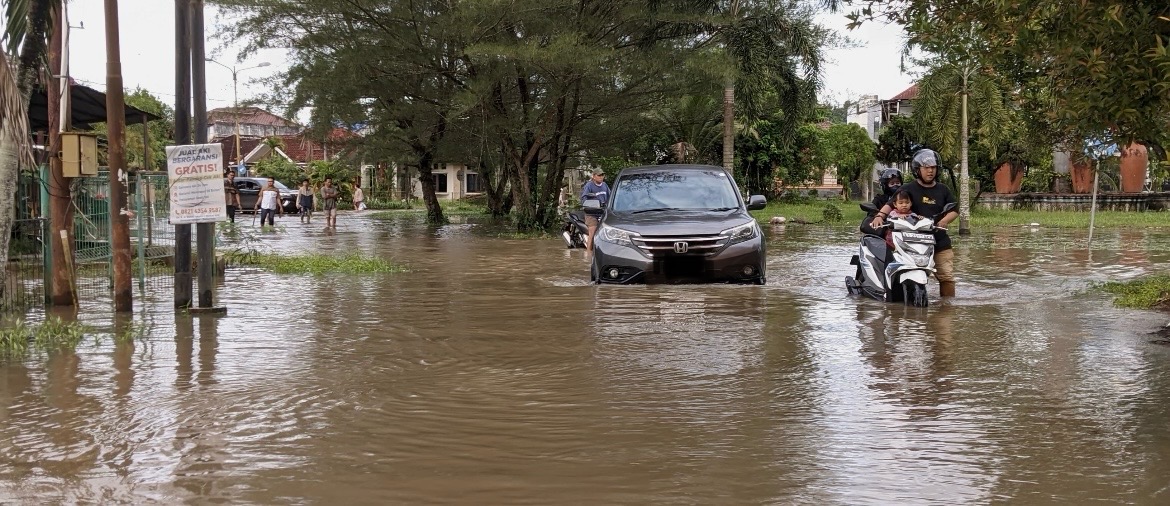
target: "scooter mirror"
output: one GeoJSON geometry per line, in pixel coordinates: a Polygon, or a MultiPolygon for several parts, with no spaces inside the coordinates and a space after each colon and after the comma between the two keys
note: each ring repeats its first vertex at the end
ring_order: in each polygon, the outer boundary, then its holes
{"type": "Polygon", "coordinates": [[[868,214],[877,214],[878,210],[876,206],[869,202],[865,202],[860,204],[860,208],[868,214]]]}

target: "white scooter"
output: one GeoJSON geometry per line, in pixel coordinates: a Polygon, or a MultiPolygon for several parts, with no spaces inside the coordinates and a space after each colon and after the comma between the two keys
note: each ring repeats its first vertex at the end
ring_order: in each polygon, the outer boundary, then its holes
{"type": "MultiPolygon", "coordinates": [[[[858,254],[852,257],[851,264],[857,266],[856,276],[846,278],[846,285],[850,294],[867,296],[888,302],[904,302],[907,306],[927,307],[929,303],[926,288],[927,280],[935,271],[934,257],[936,220],[954,209],[955,204],[947,204],[939,215],[932,218],[892,218],[876,230],[866,226],[861,227],[866,232],[861,241],[858,254]],[[892,240],[894,247],[890,250],[881,234],[885,229],[892,229],[892,240]]],[[[863,203],[860,207],[872,216],[878,211],[871,203],[863,203]]]]}

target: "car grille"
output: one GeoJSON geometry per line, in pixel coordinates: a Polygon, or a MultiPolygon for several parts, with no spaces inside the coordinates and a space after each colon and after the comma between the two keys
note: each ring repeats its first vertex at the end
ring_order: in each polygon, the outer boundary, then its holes
{"type": "Polygon", "coordinates": [[[633,238],[634,245],[655,256],[684,254],[691,255],[709,255],[718,252],[726,245],[727,237],[720,235],[687,235],[683,236],[641,236],[633,238]]]}

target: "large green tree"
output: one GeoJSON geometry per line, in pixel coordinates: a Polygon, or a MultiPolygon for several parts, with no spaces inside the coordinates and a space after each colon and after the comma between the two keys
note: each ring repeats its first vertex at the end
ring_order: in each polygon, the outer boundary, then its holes
{"type": "MultiPolygon", "coordinates": [[[[145,139],[143,132],[144,126],[140,123],[127,125],[125,129],[125,148],[126,166],[133,170],[150,170],[155,171],[166,170],[166,161],[165,146],[174,144],[173,136],[174,130],[174,110],[144,89],[136,88],[135,90],[124,95],[126,104],[157,116],[162,119],[147,122],[145,139]]],[[[104,138],[106,134],[106,123],[94,124],[93,132],[104,138]]],[[[108,152],[99,149],[99,164],[106,165],[108,152]]]]}
{"type": "Polygon", "coordinates": [[[854,25],[876,19],[897,22],[906,26],[911,45],[945,44],[952,34],[975,27],[971,35],[981,41],[983,62],[1001,71],[1020,91],[1021,110],[1041,116],[1044,132],[1051,141],[1080,145],[1088,137],[1125,145],[1133,140],[1164,146],[1170,138],[1170,16],[1170,3],[1163,0],[1106,0],[1055,2],[1010,2],[999,0],[973,0],[962,2],[943,0],[824,0],[826,4],[846,10],[854,25]]]}
{"type": "Polygon", "coordinates": [[[832,125],[825,132],[825,139],[828,151],[828,160],[830,165],[836,168],[838,180],[846,182],[859,181],[864,185],[869,175],[876,162],[875,152],[877,146],[869,137],[868,133],[858,125],[849,123],[832,125]]]}

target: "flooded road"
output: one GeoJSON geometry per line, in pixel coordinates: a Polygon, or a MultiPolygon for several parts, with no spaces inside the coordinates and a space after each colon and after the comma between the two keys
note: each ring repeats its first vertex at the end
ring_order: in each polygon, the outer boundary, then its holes
{"type": "MultiPolygon", "coordinates": [[[[1082,234],[1015,228],[956,241],[960,299],[940,303],[932,284],[932,306],[924,311],[851,298],[843,287],[856,237],[847,227],[789,226],[769,229],[768,286],[593,287],[582,251],[566,251],[558,240],[497,239],[473,223],[427,229],[413,216],[380,220],[342,214],[336,233],[283,220],[287,231],[262,237],[263,248],[278,251],[363,251],[405,264],[411,272],[369,276],[287,277],[244,268],[229,269],[220,293],[227,317],[175,317],[167,294],[142,302],[135,319],[149,326],[146,338],[125,344],[84,344],[75,352],[0,364],[0,500],[11,502],[422,504],[801,504],[1170,503],[1170,348],[1149,342],[1167,317],[1153,312],[1114,309],[1107,297],[1084,291],[1093,282],[1156,271],[1170,260],[1170,233],[1104,231],[1088,253],[1082,234]]],[[[78,317],[98,329],[113,326],[108,310],[89,309],[78,317]]]]}

